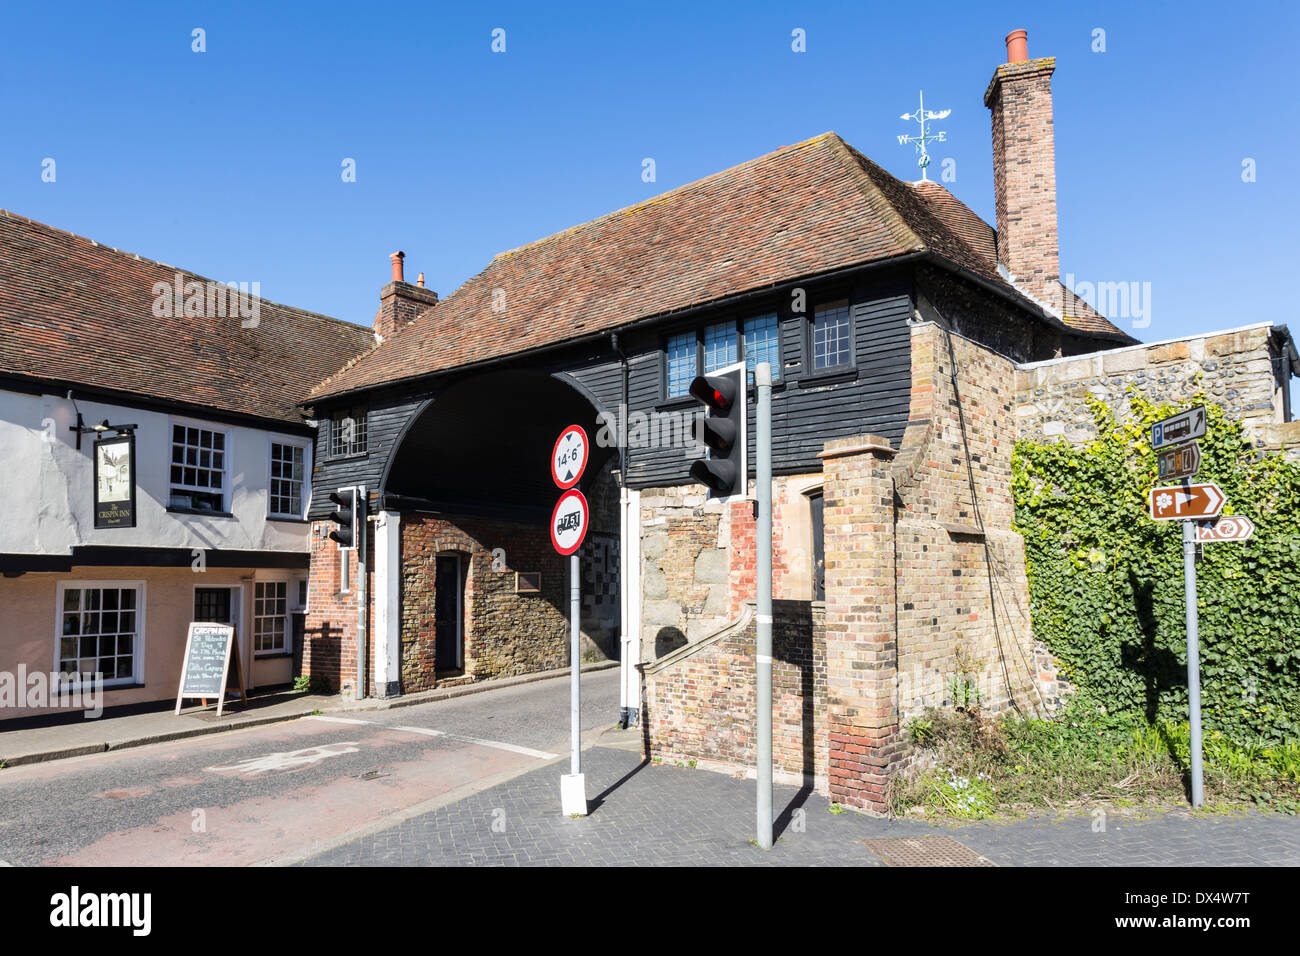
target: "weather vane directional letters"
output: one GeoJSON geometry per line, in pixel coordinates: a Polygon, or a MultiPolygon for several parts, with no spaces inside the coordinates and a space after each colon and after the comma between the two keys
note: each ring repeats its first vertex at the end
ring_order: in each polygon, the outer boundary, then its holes
{"type": "Polygon", "coordinates": [[[922,182],[927,180],[926,170],[931,160],[927,147],[928,142],[946,142],[946,131],[931,133],[928,125],[929,121],[944,119],[950,115],[951,110],[927,111],[924,107],[923,91],[920,92],[920,107],[915,112],[902,114],[900,118],[904,120],[914,120],[920,124],[920,135],[898,134],[898,144],[914,144],[919,154],[918,165],[922,171],[922,182]]]}

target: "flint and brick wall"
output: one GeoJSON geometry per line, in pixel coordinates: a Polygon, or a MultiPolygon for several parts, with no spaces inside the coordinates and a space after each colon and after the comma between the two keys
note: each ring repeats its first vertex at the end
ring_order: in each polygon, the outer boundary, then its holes
{"type": "Polygon", "coordinates": [[[1136,388],[1150,401],[1188,405],[1199,391],[1222,406],[1230,417],[1241,420],[1258,448],[1273,450],[1289,444],[1288,457],[1298,460],[1295,446],[1300,435],[1286,428],[1273,365],[1275,353],[1268,324],[1242,329],[1023,365],[1017,370],[1015,414],[1020,437],[1041,441],[1062,440],[1079,445],[1096,437],[1088,397],[1103,401],[1123,422],[1129,418],[1127,389],[1136,388]]]}
{"type": "MultiPolygon", "coordinates": [[[[736,619],[744,601],[754,600],[756,584],[756,527],[751,500],[726,504],[707,498],[701,484],[644,490],[641,499],[643,617],[642,622],[642,661],[652,661],[689,642],[717,631],[736,619]]],[[[808,493],[820,487],[820,475],[776,477],[773,482],[773,585],[775,597],[791,600],[812,600],[813,555],[808,493]]]]}

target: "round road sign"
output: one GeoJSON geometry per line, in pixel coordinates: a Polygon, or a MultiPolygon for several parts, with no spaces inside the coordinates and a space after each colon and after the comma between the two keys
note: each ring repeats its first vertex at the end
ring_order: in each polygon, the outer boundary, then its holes
{"type": "Polygon", "coordinates": [[[562,494],[556,505],[552,516],[550,529],[552,544],[560,555],[571,555],[580,547],[588,530],[589,518],[589,509],[587,501],[580,491],[572,489],[562,494]]]}
{"type": "Polygon", "coordinates": [[[571,425],[563,431],[557,440],[553,449],[551,464],[552,479],[560,489],[569,489],[578,482],[587,464],[589,453],[589,444],[587,435],[584,429],[577,425],[571,425]]]}

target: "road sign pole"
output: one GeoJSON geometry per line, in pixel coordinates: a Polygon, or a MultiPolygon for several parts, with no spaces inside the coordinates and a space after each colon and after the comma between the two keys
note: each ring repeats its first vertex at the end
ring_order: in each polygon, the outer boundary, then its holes
{"type": "Polygon", "coordinates": [[[576,775],[581,773],[580,758],[580,590],[578,552],[574,552],[570,557],[571,679],[571,774],[576,775]]]}
{"type": "MultiPolygon", "coordinates": [[[[757,844],[764,849],[771,849],[773,837],[772,800],[772,487],[771,371],[769,363],[758,363],[755,372],[757,399],[756,429],[757,433],[756,467],[757,526],[756,531],[757,560],[756,691],[757,726],[757,844]]],[[[742,470],[741,489],[745,484],[745,474],[742,470]]]]}
{"type": "Polygon", "coordinates": [[[1204,801],[1203,782],[1199,665],[1198,614],[1195,556],[1196,548],[1195,521],[1182,521],[1184,561],[1187,646],[1187,665],[1190,719],[1190,764],[1193,807],[1201,807],[1204,801]]]}

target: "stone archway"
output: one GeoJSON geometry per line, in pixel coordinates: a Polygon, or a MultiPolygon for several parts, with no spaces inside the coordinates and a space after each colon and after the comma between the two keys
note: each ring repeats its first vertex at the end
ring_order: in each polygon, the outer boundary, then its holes
{"type": "MultiPolygon", "coordinates": [[[[382,501],[400,525],[398,619],[400,692],[408,693],[455,681],[479,680],[563,667],[568,663],[568,561],[553,551],[548,521],[559,492],[549,476],[550,452],[562,428],[574,423],[584,426],[593,445],[580,487],[593,507],[592,526],[582,550],[584,655],[617,656],[619,590],[617,449],[596,446],[599,409],[587,394],[561,376],[524,370],[505,370],[464,377],[443,387],[410,424],[392,453],[381,486],[382,501]],[[438,654],[439,602],[439,555],[463,555],[463,659],[456,668],[438,654]]],[[[444,590],[448,572],[441,568],[444,590]]]]}

